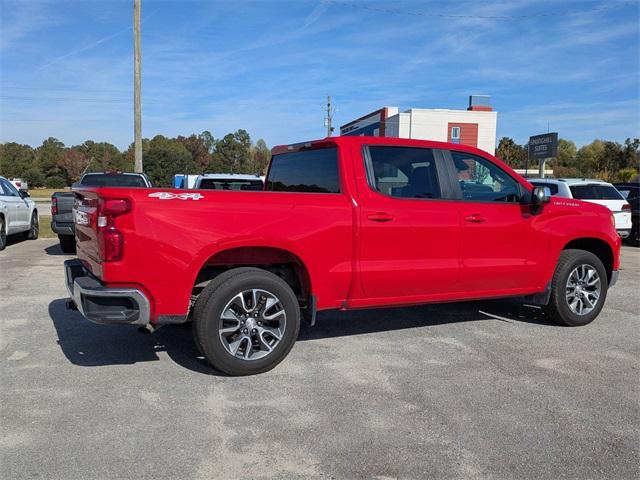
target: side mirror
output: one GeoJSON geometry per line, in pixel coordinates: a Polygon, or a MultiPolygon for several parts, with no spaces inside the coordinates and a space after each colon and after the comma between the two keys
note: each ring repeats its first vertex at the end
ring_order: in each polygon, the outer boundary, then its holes
{"type": "Polygon", "coordinates": [[[550,201],[551,193],[549,187],[534,187],[532,194],[531,201],[533,205],[542,205],[550,201]]]}
{"type": "Polygon", "coordinates": [[[18,191],[20,197],[23,199],[30,197],[30,195],[27,191],[21,190],[18,191]]]}

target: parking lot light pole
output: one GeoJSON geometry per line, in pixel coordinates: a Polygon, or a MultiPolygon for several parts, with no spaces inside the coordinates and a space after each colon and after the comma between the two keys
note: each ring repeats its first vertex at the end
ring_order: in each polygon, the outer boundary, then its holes
{"type": "Polygon", "coordinates": [[[141,49],[140,26],[140,6],[141,0],[134,0],[134,24],[133,28],[134,32],[134,156],[135,160],[134,171],[138,173],[143,173],[142,145],[141,130],[141,49]]]}

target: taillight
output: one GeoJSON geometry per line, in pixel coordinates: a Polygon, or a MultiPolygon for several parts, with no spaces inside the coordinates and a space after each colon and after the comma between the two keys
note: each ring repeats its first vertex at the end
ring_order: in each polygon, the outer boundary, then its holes
{"type": "Polygon", "coordinates": [[[623,212],[627,211],[629,212],[631,211],[631,207],[630,204],[626,203],[624,205],[623,203],[622,210],[623,212]]]}
{"type": "Polygon", "coordinates": [[[109,229],[103,229],[99,230],[98,235],[99,248],[100,250],[102,261],[116,261],[121,260],[123,252],[123,238],[121,232],[114,228],[109,229]]]}
{"type": "Polygon", "coordinates": [[[116,261],[121,260],[123,253],[124,241],[122,233],[115,227],[115,218],[127,213],[131,210],[131,205],[128,199],[99,199],[97,223],[98,231],[98,239],[100,255],[103,261],[116,261]]]}
{"type": "Polygon", "coordinates": [[[58,214],[57,203],[57,199],[56,197],[52,197],[51,204],[51,215],[53,216],[58,214]]]}

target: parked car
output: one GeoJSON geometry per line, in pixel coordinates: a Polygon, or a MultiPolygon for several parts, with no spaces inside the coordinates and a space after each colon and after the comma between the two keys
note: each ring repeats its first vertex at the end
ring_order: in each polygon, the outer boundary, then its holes
{"type": "Polygon", "coordinates": [[[256,175],[232,174],[206,174],[198,176],[195,182],[194,189],[232,190],[263,190],[264,186],[263,179],[256,175]]]}
{"type": "Polygon", "coordinates": [[[628,182],[626,183],[616,183],[614,185],[631,206],[632,229],[628,239],[633,245],[640,246],[640,182],[628,182]]]}
{"type": "Polygon", "coordinates": [[[289,353],[298,335],[301,316],[314,325],[317,311],[332,309],[343,310],[505,297],[524,297],[527,303],[542,305],[550,319],[566,326],[583,326],[594,320],[603,307],[609,287],[617,281],[620,262],[620,243],[610,211],[601,205],[549,196],[548,188],[535,188],[498,159],[478,149],[464,145],[396,138],[344,136],[273,148],[264,191],[97,188],[82,186],[73,189],[78,199],[75,218],[78,258],[64,262],[71,306],[93,322],[138,325],[151,332],[161,326],[193,320],[194,342],[212,366],[231,375],[255,374],[271,369],[289,353]]]}
{"type": "Polygon", "coordinates": [[[568,198],[578,199],[605,206],[611,210],[614,215],[617,233],[624,239],[630,235],[632,226],[631,215],[631,208],[629,204],[617,189],[611,184],[600,180],[590,179],[528,179],[535,186],[541,186],[548,187],[553,195],[568,198]]]}
{"type": "MultiPolygon", "coordinates": [[[[61,248],[64,253],[73,253],[75,250],[75,230],[73,220],[73,209],[75,202],[75,195],[71,192],[57,192],[52,195],[51,202],[51,228],[58,236],[61,248]]],[[[135,173],[127,173],[111,171],[105,172],[91,172],[84,174],[76,185],[83,186],[103,187],[107,186],[114,187],[152,187],[151,183],[145,174],[135,173]]]]}
{"type": "Polygon", "coordinates": [[[191,189],[195,188],[195,183],[199,176],[198,174],[175,174],[173,180],[173,184],[172,184],[174,188],[191,189]]]}
{"type": "Polygon", "coordinates": [[[26,239],[37,239],[39,234],[39,220],[37,208],[35,202],[29,198],[29,194],[25,191],[19,190],[8,180],[4,177],[0,177],[0,250],[4,250],[6,246],[7,236],[22,233],[26,239]]]}
{"type": "Polygon", "coordinates": [[[15,188],[19,190],[28,191],[28,184],[24,179],[20,178],[11,178],[13,179],[9,179],[9,182],[13,184],[15,188]]]}

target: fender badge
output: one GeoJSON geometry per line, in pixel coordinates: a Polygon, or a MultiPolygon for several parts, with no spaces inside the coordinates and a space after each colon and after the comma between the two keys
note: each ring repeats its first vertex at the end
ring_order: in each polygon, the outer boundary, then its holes
{"type": "Polygon", "coordinates": [[[193,200],[198,200],[205,197],[198,193],[184,193],[176,194],[169,192],[156,192],[148,195],[150,197],[157,198],[161,200],[171,200],[175,199],[186,200],[192,199],[193,200]]]}

